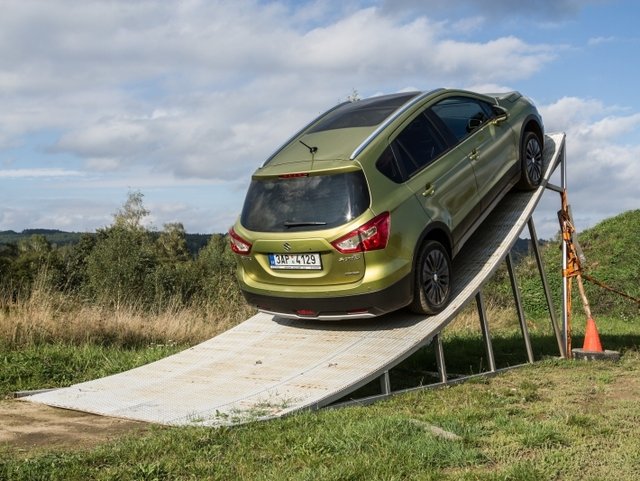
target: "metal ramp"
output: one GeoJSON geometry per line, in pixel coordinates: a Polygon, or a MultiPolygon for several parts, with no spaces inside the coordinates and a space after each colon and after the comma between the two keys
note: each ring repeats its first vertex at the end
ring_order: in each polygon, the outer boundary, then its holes
{"type": "Polygon", "coordinates": [[[182,352],[147,365],[104,378],[29,396],[23,399],[53,406],[104,415],[171,425],[224,425],[274,417],[305,409],[316,409],[329,405],[377,378],[381,378],[383,387],[389,386],[388,371],[436,337],[469,301],[477,298],[482,319],[480,288],[503,260],[507,259],[512,246],[527,223],[532,227],[531,216],[564,152],[565,134],[554,134],[545,138],[545,174],[543,185],[534,192],[510,192],[486,219],[454,261],[454,291],[450,305],[437,316],[425,317],[400,311],[372,320],[334,322],[287,320],[260,313],[222,334],[182,352]]]}

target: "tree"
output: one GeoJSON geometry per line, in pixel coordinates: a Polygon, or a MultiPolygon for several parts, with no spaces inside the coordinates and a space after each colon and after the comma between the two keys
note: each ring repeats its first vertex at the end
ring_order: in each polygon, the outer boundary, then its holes
{"type": "Polygon", "coordinates": [[[142,224],[142,220],[149,214],[142,201],[143,195],[139,192],[130,192],[124,205],[114,216],[114,223],[109,227],[99,230],[95,246],[87,258],[88,289],[98,301],[117,306],[148,304],[153,297],[147,279],[151,278],[157,263],[157,257],[151,235],[142,224]]]}
{"type": "Polygon", "coordinates": [[[189,259],[189,254],[186,241],[186,233],[182,223],[167,223],[157,240],[158,252],[159,257],[162,262],[175,263],[183,262],[189,259]]]}
{"type": "Polygon", "coordinates": [[[348,95],[346,99],[347,101],[352,103],[355,102],[360,101],[361,99],[357,90],[358,89],[353,88],[351,94],[348,95]]]}
{"type": "Polygon", "coordinates": [[[126,201],[122,207],[114,215],[113,227],[121,227],[126,229],[143,230],[145,229],[142,224],[143,219],[149,215],[150,211],[145,208],[143,204],[143,194],[139,191],[130,191],[126,201]]]}
{"type": "Polygon", "coordinates": [[[40,288],[50,288],[59,286],[62,281],[62,271],[59,256],[57,250],[53,249],[51,245],[44,235],[36,234],[18,242],[18,247],[19,257],[13,262],[12,270],[13,283],[23,292],[30,292],[37,287],[40,288]]]}
{"type": "Polygon", "coordinates": [[[63,263],[65,272],[65,282],[64,289],[71,292],[79,292],[88,284],[88,270],[87,265],[89,257],[96,244],[96,236],[85,233],[80,236],[79,241],[71,246],[68,245],[61,247],[63,263]]]}

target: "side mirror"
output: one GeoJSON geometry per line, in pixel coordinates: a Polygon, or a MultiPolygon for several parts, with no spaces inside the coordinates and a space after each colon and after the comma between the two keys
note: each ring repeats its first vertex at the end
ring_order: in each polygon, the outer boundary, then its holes
{"type": "Polygon", "coordinates": [[[467,125],[467,132],[470,133],[472,132],[481,126],[483,122],[481,119],[473,118],[472,118],[468,120],[467,125]]]}
{"type": "Polygon", "coordinates": [[[495,115],[491,122],[494,125],[498,125],[508,119],[508,112],[503,108],[499,106],[496,105],[492,106],[495,115]]]}

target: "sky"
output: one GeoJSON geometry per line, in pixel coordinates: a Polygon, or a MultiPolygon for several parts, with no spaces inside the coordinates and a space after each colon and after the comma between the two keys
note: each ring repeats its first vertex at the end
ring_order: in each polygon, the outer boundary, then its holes
{"type": "MultiPolygon", "coordinates": [[[[0,0],[0,231],[45,228],[87,232],[110,225],[130,192],[141,192],[150,215],[147,226],[160,231],[166,223],[181,222],[190,233],[224,233],[239,215],[251,174],[276,149],[309,120],[356,92],[362,98],[401,91],[453,87],[485,92],[517,90],[534,100],[543,116],[546,132],[566,132],[568,193],[578,231],[592,226],[601,220],[627,210],[640,208],[640,97],[637,93],[640,3],[634,0],[530,0],[522,3],[509,0],[367,0],[345,1],[188,0],[180,1],[148,0],[0,0]]],[[[539,237],[550,238],[558,232],[559,194],[547,191],[534,217],[539,237]]]]}

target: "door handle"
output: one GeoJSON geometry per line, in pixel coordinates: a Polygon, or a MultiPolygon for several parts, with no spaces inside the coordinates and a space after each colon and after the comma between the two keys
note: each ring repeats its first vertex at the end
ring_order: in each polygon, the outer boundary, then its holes
{"type": "Polygon", "coordinates": [[[479,152],[477,148],[474,148],[468,156],[469,160],[474,161],[478,160],[479,154],[479,152]]]}
{"type": "Polygon", "coordinates": [[[434,184],[427,184],[424,191],[422,192],[422,196],[425,197],[429,197],[434,195],[435,193],[435,186],[432,185],[434,184]]]}

